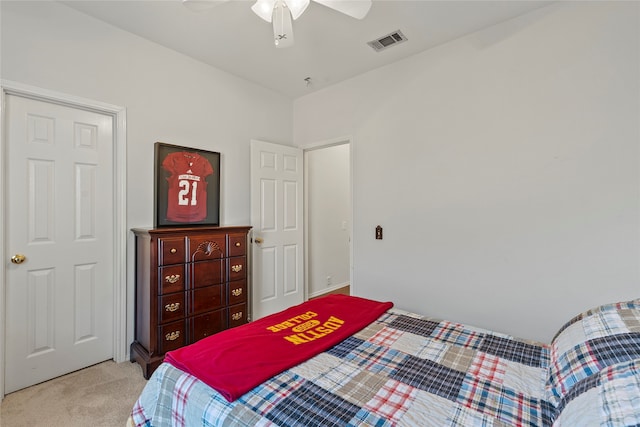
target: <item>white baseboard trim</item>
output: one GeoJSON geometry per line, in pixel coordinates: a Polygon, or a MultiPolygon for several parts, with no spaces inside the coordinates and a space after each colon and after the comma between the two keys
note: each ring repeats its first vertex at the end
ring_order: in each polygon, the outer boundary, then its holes
{"type": "Polygon", "coordinates": [[[334,291],[347,286],[351,286],[349,282],[344,282],[344,283],[331,286],[321,290],[309,294],[308,297],[309,299],[317,297],[334,291]]]}

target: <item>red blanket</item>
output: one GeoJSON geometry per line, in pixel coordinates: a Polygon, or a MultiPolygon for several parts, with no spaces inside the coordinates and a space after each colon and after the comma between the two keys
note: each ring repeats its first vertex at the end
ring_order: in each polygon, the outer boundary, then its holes
{"type": "Polygon", "coordinates": [[[266,380],[328,349],[364,328],[394,305],[389,302],[381,302],[343,295],[331,295],[312,300],[244,325],[224,331],[177,350],[166,353],[164,361],[196,377],[217,391],[231,402],[266,380]]]}

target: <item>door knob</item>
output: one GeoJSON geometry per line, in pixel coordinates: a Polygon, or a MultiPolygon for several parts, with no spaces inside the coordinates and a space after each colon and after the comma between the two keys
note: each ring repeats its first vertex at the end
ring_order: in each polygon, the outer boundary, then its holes
{"type": "Polygon", "coordinates": [[[11,257],[11,262],[15,264],[19,264],[23,263],[26,259],[25,255],[21,254],[15,254],[15,255],[11,257]]]}
{"type": "Polygon", "coordinates": [[[263,243],[263,239],[258,237],[254,239],[255,243],[259,244],[263,243]]]}

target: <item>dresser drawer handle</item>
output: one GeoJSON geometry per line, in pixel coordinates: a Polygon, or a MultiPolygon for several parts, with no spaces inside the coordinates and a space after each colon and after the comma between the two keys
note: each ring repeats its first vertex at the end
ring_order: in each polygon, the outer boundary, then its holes
{"type": "Polygon", "coordinates": [[[232,320],[237,321],[243,318],[243,312],[236,312],[238,313],[233,313],[231,317],[232,317],[232,320]]]}
{"type": "Polygon", "coordinates": [[[173,332],[166,334],[165,337],[166,341],[173,341],[179,338],[180,336],[180,331],[173,331],[173,332]]]}
{"type": "Polygon", "coordinates": [[[177,311],[180,307],[180,303],[173,303],[165,305],[165,310],[168,312],[173,312],[177,311]]]}
{"type": "Polygon", "coordinates": [[[165,277],[165,281],[171,284],[174,284],[180,280],[181,276],[178,274],[174,274],[165,277]]]}
{"type": "Polygon", "coordinates": [[[238,296],[242,295],[243,291],[243,289],[241,288],[236,288],[238,289],[233,289],[231,292],[234,297],[238,297],[238,296]]]}
{"type": "Polygon", "coordinates": [[[173,254],[177,253],[177,249],[176,248],[172,248],[170,251],[171,254],[173,254]]]}
{"type": "Polygon", "coordinates": [[[240,264],[238,265],[233,265],[231,268],[232,271],[236,273],[242,271],[243,267],[244,266],[240,264]]]}
{"type": "Polygon", "coordinates": [[[241,243],[240,242],[236,242],[235,245],[236,247],[240,247],[241,245],[241,243]]]}

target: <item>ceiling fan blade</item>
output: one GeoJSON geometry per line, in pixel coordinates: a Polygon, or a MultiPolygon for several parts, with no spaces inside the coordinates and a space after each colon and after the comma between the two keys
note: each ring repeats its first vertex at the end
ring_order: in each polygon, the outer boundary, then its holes
{"type": "Polygon", "coordinates": [[[283,0],[289,9],[291,13],[293,20],[295,20],[305,11],[309,4],[311,0],[283,0]]]}
{"type": "Polygon", "coordinates": [[[182,0],[184,6],[185,6],[189,9],[194,12],[200,12],[208,10],[222,3],[229,1],[230,0],[182,0]]]}
{"type": "Polygon", "coordinates": [[[313,0],[318,3],[357,19],[362,19],[366,16],[372,5],[372,0],[313,0]]]}
{"type": "Polygon", "coordinates": [[[272,17],[274,13],[274,7],[277,0],[257,0],[255,4],[251,8],[254,13],[264,20],[268,22],[272,22],[272,17]]]}

